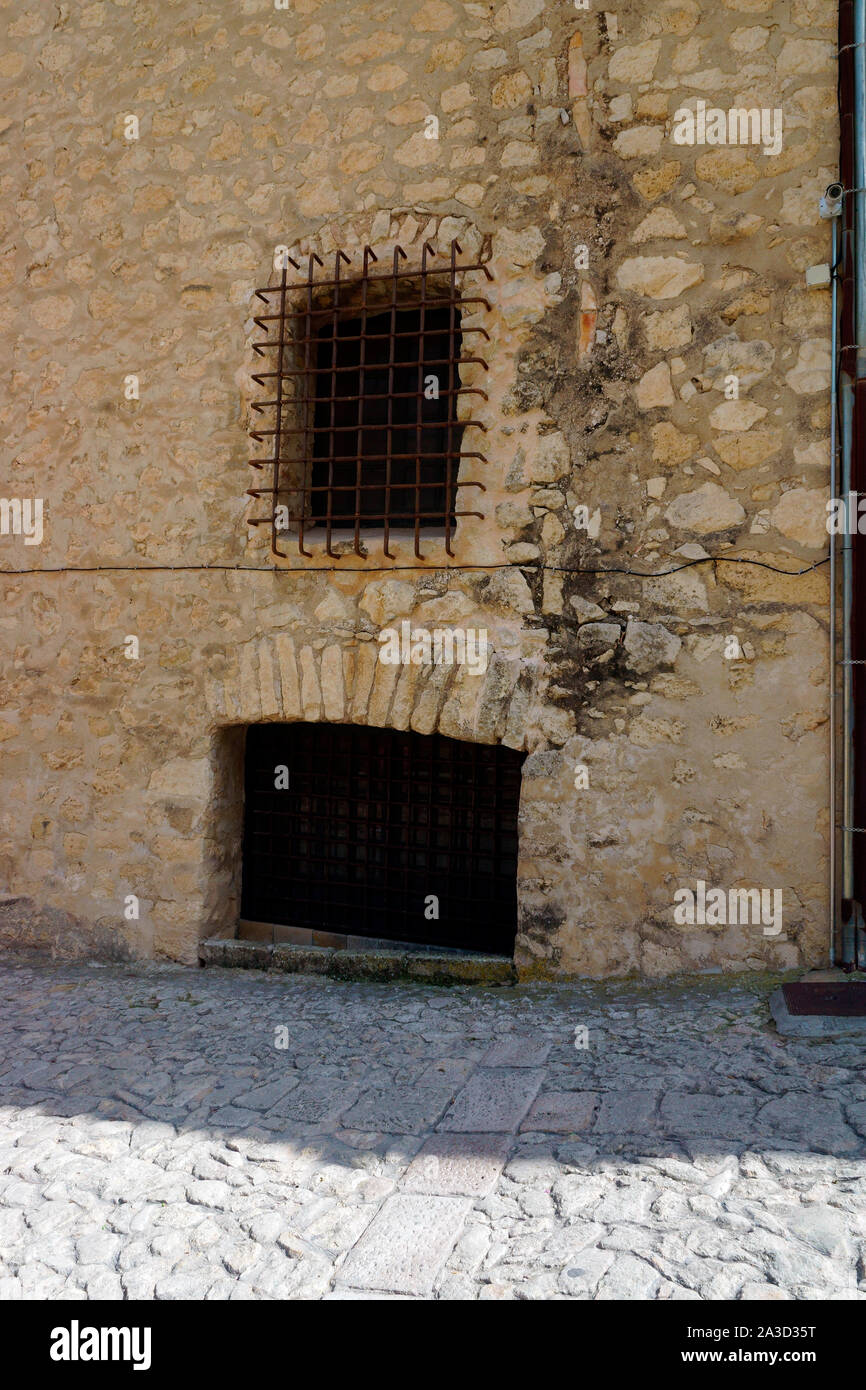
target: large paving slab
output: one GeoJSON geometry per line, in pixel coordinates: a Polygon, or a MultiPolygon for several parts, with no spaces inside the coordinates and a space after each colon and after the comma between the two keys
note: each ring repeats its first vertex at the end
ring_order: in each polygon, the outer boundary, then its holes
{"type": "Polygon", "coordinates": [[[866,1284],[866,1056],[857,1037],[782,1038],[769,1020],[769,984],[719,978],[676,985],[661,983],[439,988],[420,981],[353,982],[246,970],[192,971],[177,967],[76,965],[9,956],[0,961],[0,1299],[692,1299],[865,1299],[866,1284]],[[587,1047],[574,1047],[575,1019],[585,1026],[587,1047]]]}
{"type": "Polygon", "coordinates": [[[495,1186],[511,1148],[510,1138],[499,1134],[440,1134],[430,1136],[409,1166],[400,1184],[402,1190],[421,1193],[463,1195],[478,1197],[486,1196],[495,1186]]]}
{"type": "Polygon", "coordinates": [[[441,1130],[464,1132],[515,1132],[529,1108],[544,1078],[545,1072],[540,1068],[479,1067],[458,1094],[439,1126],[441,1130]]]}
{"type": "Polygon", "coordinates": [[[401,1193],[389,1197],[350,1253],[340,1272],[339,1281],[351,1286],[419,1296],[430,1295],[435,1278],[463,1228],[468,1200],[455,1197],[401,1193]]]}
{"type": "Polygon", "coordinates": [[[595,1093],[571,1090],[561,1091],[547,1090],[536,1099],[521,1126],[521,1131],[532,1130],[566,1134],[573,1133],[589,1128],[598,1105],[598,1097],[595,1093]]]}

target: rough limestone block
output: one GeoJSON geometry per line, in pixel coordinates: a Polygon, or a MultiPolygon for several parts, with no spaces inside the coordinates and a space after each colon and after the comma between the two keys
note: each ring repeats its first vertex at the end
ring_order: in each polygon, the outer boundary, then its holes
{"type": "Polygon", "coordinates": [[[363,722],[367,711],[370,694],[378,663],[378,645],[372,642],[361,643],[358,649],[355,669],[354,690],[351,709],[353,721],[363,722]]]}
{"type": "Polygon", "coordinates": [[[210,794],[212,779],[210,764],[208,758],[174,758],[157,768],[151,776],[148,785],[148,792],[165,797],[189,797],[204,799],[210,794]]]}
{"type": "Polygon", "coordinates": [[[391,710],[390,722],[393,729],[404,730],[408,729],[413,711],[415,690],[420,682],[420,673],[423,668],[412,665],[408,665],[403,668],[398,680],[391,710]]]}
{"type": "Polygon", "coordinates": [[[298,719],[301,714],[300,690],[294,642],[287,634],[278,634],[275,640],[279,665],[283,716],[287,719],[298,719]]]}
{"type": "Polygon", "coordinates": [[[520,668],[518,662],[508,661],[497,653],[491,653],[480,699],[480,704],[476,722],[476,738],[482,742],[492,742],[505,723],[504,717],[507,704],[519,676],[520,668]]]}
{"type": "Polygon", "coordinates": [[[310,721],[318,721],[321,717],[321,693],[316,669],[315,656],[312,647],[306,646],[301,649],[299,661],[301,680],[301,705],[304,719],[310,721]]]}
{"type": "Polygon", "coordinates": [[[259,644],[259,660],[260,694],[262,716],[271,717],[277,715],[280,711],[280,704],[275,685],[275,674],[273,664],[271,645],[268,640],[262,640],[259,644]]]}
{"type": "Polygon", "coordinates": [[[334,644],[323,650],[321,662],[321,684],[325,718],[335,722],[342,720],[344,715],[345,703],[343,680],[342,655],[338,645],[334,644]]]}
{"type": "Polygon", "coordinates": [[[243,645],[240,650],[240,684],[239,688],[241,711],[244,718],[253,721],[261,718],[261,699],[258,672],[258,656],[256,644],[251,642],[243,645]]]}
{"type": "Polygon", "coordinates": [[[527,724],[533,696],[533,690],[530,682],[518,681],[509,705],[506,725],[502,740],[505,746],[518,750],[525,748],[527,724]]]}
{"type": "Polygon", "coordinates": [[[441,707],[453,676],[453,668],[443,665],[433,668],[420,693],[417,697],[414,710],[410,720],[410,727],[416,732],[423,734],[431,734],[437,727],[441,707]]]}
{"type": "Polygon", "coordinates": [[[396,685],[402,670],[400,665],[386,665],[377,661],[366,722],[374,726],[380,727],[388,724],[388,714],[396,685]]]}

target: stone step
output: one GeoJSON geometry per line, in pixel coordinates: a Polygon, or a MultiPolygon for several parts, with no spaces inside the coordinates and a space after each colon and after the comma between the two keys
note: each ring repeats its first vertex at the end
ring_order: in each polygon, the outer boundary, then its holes
{"type": "Polygon", "coordinates": [[[468,984],[509,985],[517,982],[517,973],[513,962],[507,958],[466,952],[437,952],[424,949],[344,949],[214,937],[200,942],[199,957],[202,965],[265,970],[280,973],[301,973],[325,975],[337,979],[387,980],[401,978],[436,984],[468,984]]]}

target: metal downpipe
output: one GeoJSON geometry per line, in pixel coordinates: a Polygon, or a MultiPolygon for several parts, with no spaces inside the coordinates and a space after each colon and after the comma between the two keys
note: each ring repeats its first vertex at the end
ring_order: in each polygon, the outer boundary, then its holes
{"type": "MultiPolygon", "coordinates": [[[[856,351],[854,379],[848,370],[840,372],[841,489],[848,506],[852,489],[855,410],[855,382],[866,376],[866,204],[863,197],[866,186],[866,15],[866,0],[854,0],[852,61],[854,106],[853,117],[853,186],[845,195],[855,199],[853,220],[845,219],[854,234],[846,236],[846,253],[850,248],[854,295],[853,316],[856,351]]],[[[847,517],[842,546],[842,737],[843,741],[842,794],[842,903],[841,964],[850,968],[858,965],[858,906],[855,902],[855,778],[854,774],[855,730],[854,685],[852,660],[853,638],[853,529],[857,526],[857,516],[847,517]]]]}
{"type": "MultiPolygon", "coordinates": [[[[837,653],[836,549],[835,531],[830,527],[830,599],[829,644],[830,717],[829,728],[830,792],[829,843],[829,958],[832,967],[836,961],[836,928],[838,895],[837,842],[837,774],[836,724],[838,718],[836,669],[837,653]]],[[[830,499],[838,497],[837,440],[838,382],[838,268],[839,254],[838,217],[831,221],[832,329],[831,362],[830,477],[830,499]]]]}

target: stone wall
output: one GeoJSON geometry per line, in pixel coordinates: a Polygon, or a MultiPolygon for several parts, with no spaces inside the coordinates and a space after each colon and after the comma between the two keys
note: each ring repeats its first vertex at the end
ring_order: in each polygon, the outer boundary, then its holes
{"type": "Polygon", "coordinates": [[[2,3],[0,78],[7,86],[0,209],[2,221],[3,496],[45,499],[44,542],[0,535],[0,567],[41,572],[3,576],[1,937],[70,949],[195,960],[200,936],[229,928],[237,906],[238,753],[243,726],[261,719],[338,719],[524,747],[517,961],[524,972],[596,975],[816,965],[827,957],[827,567],[792,576],[827,552],[829,294],[805,288],[804,269],[829,257],[817,198],[837,172],[835,6],[820,0],[629,3],[612,12],[541,0],[368,2],[243,0],[230,6],[126,0],[49,7],[2,3]],[[427,239],[442,253],[455,235],[468,252],[491,249],[488,329],[481,430],[466,430],[465,448],[485,445],[483,519],[461,521],[450,560],[441,542],[396,543],[393,562],[367,537],[367,556],[288,555],[275,571],[249,499],[253,288],[275,281],[273,250],[390,254],[398,241],[414,266],[427,239]],[[379,630],[410,616],[415,624],[486,626],[493,654],[485,676],[376,663],[379,630]],[[673,893],[696,883],[783,889],[785,930],[675,924],[673,893]],[[783,111],[783,148],[677,144],[676,111],[706,106],[783,111]]]}

